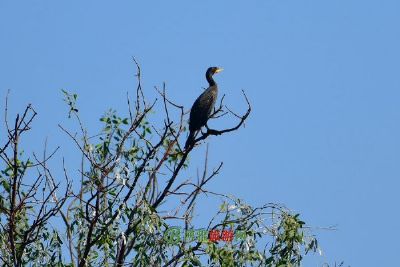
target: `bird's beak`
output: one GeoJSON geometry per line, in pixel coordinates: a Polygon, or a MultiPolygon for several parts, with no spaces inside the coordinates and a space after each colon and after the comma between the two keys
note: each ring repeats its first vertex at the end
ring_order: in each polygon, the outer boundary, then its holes
{"type": "Polygon", "coordinates": [[[219,73],[219,72],[223,71],[223,68],[217,68],[217,71],[216,69],[215,73],[219,73]]]}

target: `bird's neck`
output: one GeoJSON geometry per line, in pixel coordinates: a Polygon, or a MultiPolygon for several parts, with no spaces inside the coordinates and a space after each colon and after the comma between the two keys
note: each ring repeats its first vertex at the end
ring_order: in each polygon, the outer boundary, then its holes
{"type": "Polygon", "coordinates": [[[206,78],[210,86],[212,86],[216,85],[216,83],[213,78],[212,75],[211,75],[207,73],[206,78]]]}

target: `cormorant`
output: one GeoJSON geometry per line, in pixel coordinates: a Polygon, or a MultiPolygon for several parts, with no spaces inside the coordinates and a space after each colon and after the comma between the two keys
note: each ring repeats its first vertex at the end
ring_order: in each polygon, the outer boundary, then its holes
{"type": "Polygon", "coordinates": [[[192,145],[195,139],[196,133],[202,128],[200,127],[206,126],[208,120],[213,110],[217,97],[218,93],[218,89],[217,85],[212,76],[216,73],[220,72],[224,69],[217,67],[209,67],[206,72],[206,78],[209,84],[209,86],[196,100],[191,108],[189,124],[189,135],[185,145],[185,149],[192,145]]]}

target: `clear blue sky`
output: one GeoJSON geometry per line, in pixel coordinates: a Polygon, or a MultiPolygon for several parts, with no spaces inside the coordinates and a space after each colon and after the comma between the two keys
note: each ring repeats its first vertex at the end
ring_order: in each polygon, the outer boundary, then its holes
{"type": "MultiPolygon", "coordinates": [[[[285,0],[233,1],[93,1],[0,1],[0,97],[4,99],[7,89],[12,89],[11,99],[12,111],[21,110],[26,103],[31,102],[39,113],[32,136],[25,142],[29,149],[40,151],[45,138],[49,138],[50,147],[59,144],[67,158],[75,153],[71,142],[57,129],[57,123],[69,124],[60,93],[62,88],[78,93],[82,116],[90,128],[97,129],[99,116],[110,107],[124,111],[126,92],[135,88],[134,67],[130,56],[135,56],[142,64],[144,84],[147,95],[153,96],[153,86],[166,82],[171,96],[188,108],[206,85],[203,74],[208,66],[217,65],[226,69],[217,78],[221,92],[226,94],[227,104],[239,111],[245,109],[239,90],[245,89],[253,105],[253,112],[245,128],[233,134],[209,140],[211,164],[224,160],[224,170],[211,185],[215,190],[234,194],[255,205],[270,202],[282,203],[299,213],[313,226],[337,225],[338,232],[316,231],[325,255],[309,265],[343,260],[351,266],[393,266],[399,247],[400,231],[399,227],[400,145],[400,2],[396,0],[379,0],[291,1],[285,0]]],[[[204,148],[200,148],[190,161],[201,168],[204,148]]],[[[0,107],[3,112],[3,99],[0,107]]]]}

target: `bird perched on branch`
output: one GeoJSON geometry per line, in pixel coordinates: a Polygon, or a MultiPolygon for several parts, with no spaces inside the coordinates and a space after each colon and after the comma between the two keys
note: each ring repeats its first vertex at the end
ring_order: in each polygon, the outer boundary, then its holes
{"type": "Polygon", "coordinates": [[[202,126],[207,126],[207,122],[212,112],[217,98],[218,92],[218,88],[216,83],[213,78],[213,75],[222,71],[224,69],[217,67],[209,67],[206,72],[206,78],[209,84],[209,86],[196,100],[191,108],[189,124],[189,135],[185,145],[185,149],[186,149],[193,145],[196,135],[202,126]]]}

